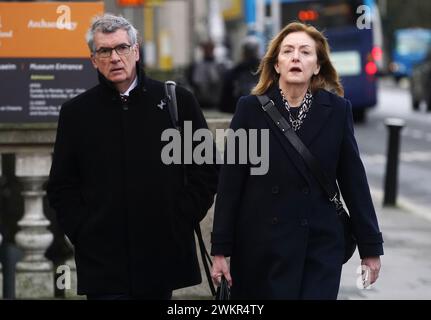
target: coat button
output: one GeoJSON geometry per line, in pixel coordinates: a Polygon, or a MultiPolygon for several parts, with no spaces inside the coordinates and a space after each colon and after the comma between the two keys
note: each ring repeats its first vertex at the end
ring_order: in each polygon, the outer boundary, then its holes
{"type": "Polygon", "coordinates": [[[306,195],[308,195],[310,193],[310,189],[307,187],[303,187],[302,192],[306,195]]]}
{"type": "Polygon", "coordinates": [[[308,226],[308,220],[306,219],[301,219],[300,225],[304,227],[308,226]]]}
{"type": "Polygon", "coordinates": [[[278,194],[279,192],[279,187],[277,186],[273,186],[271,190],[272,194],[278,194]]]}
{"type": "Polygon", "coordinates": [[[277,217],[273,217],[272,220],[272,224],[277,224],[278,222],[278,218],[277,217]]]}

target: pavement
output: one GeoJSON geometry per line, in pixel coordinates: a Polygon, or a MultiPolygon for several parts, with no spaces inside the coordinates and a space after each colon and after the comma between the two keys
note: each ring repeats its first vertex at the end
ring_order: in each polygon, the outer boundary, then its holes
{"type": "MultiPolygon", "coordinates": [[[[417,206],[406,199],[398,197],[396,207],[383,207],[383,194],[382,190],[371,187],[371,191],[384,241],[384,254],[381,258],[382,268],[377,282],[366,290],[356,284],[361,282],[360,271],[360,260],[357,250],[348,263],[344,264],[338,300],[431,300],[431,210],[417,206]]],[[[211,299],[209,289],[203,269],[202,270],[203,281],[201,285],[174,291],[173,299],[194,300],[211,299]]],[[[209,249],[209,234],[212,223],[212,208],[208,215],[201,224],[205,240],[209,249]]]]}
{"type": "Polygon", "coordinates": [[[357,252],[343,268],[340,290],[338,300],[431,300],[431,209],[420,207],[412,203],[408,199],[398,198],[396,207],[383,207],[383,194],[381,190],[371,188],[372,195],[384,241],[384,254],[381,258],[382,265],[378,280],[370,289],[363,289],[356,285],[360,278],[360,267],[360,260],[357,252]]]}

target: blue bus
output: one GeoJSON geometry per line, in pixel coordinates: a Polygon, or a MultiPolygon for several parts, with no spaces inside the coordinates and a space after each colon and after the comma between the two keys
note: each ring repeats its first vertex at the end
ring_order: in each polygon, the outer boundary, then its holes
{"type": "Polygon", "coordinates": [[[345,92],[345,97],[352,102],[354,118],[358,122],[364,122],[367,108],[375,106],[377,102],[377,86],[376,75],[382,60],[382,44],[383,40],[377,6],[374,1],[342,0],[313,0],[307,1],[281,0],[281,16],[282,26],[294,21],[299,21],[310,24],[323,31],[327,38],[331,48],[331,59],[341,79],[345,92]]]}
{"type": "Polygon", "coordinates": [[[411,77],[414,65],[423,62],[428,52],[431,48],[431,29],[413,28],[408,28],[406,29],[399,29],[395,31],[395,45],[392,54],[392,61],[390,65],[390,70],[397,81],[398,80],[403,77],[411,77]]]}

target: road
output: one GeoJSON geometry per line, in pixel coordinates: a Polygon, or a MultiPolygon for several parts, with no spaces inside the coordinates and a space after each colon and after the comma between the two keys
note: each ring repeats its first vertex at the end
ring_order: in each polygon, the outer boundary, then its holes
{"type": "MultiPolygon", "coordinates": [[[[400,199],[421,209],[420,211],[426,214],[431,205],[431,113],[426,113],[423,107],[418,113],[412,111],[408,89],[399,87],[389,80],[385,79],[379,83],[378,105],[368,113],[368,121],[364,124],[355,125],[355,133],[371,187],[379,190],[383,189],[384,183],[388,134],[384,121],[388,118],[400,118],[405,120],[405,126],[401,132],[401,152],[400,157],[398,194],[400,199]]],[[[431,212],[428,217],[431,218],[431,212]]]]}
{"type": "Polygon", "coordinates": [[[378,281],[370,290],[364,290],[358,289],[357,284],[360,279],[360,262],[357,251],[348,263],[344,266],[339,296],[340,300],[413,299],[431,299],[431,209],[431,131],[431,113],[411,111],[410,100],[408,90],[398,87],[394,83],[385,80],[380,82],[379,95],[379,102],[376,108],[369,113],[368,121],[364,124],[354,126],[358,143],[369,180],[381,230],[385,241],[384,246],[385,254],[382,258],[382,267],[378,281]],[[401,153],[399,171],[399,195],[396,207],[382,207],[388,131],[384,124],[386,118],[395,117],[405,120],[405,126],[402,131],[401,142],[401,153]]]}

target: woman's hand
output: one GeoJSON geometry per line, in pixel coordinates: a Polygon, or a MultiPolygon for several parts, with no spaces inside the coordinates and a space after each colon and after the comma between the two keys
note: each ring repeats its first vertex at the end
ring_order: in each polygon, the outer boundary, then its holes
{"type": "Polygon", "coordinates": [[[227,262],[225,257],[220,255],[216,255],[213,259],[213,262],[211,274],[213,281],[215,285],[219,286],[221,281],[221,276],[224,275],[229,284],[229,286],[232,286],[232,280],[227,262]]]}
{"type": "Polygon", "coordinates": [[[362,260],[361,265],[366,265],[366,270],[364,271],[370,273],[364,279],[364,287],[366,287],[371,284],[375,283],[379,275],[379,273],[381,266],[380,258],[381,257],[378,256],[374,257],[367,257],[363,259],[362,260]]]}

